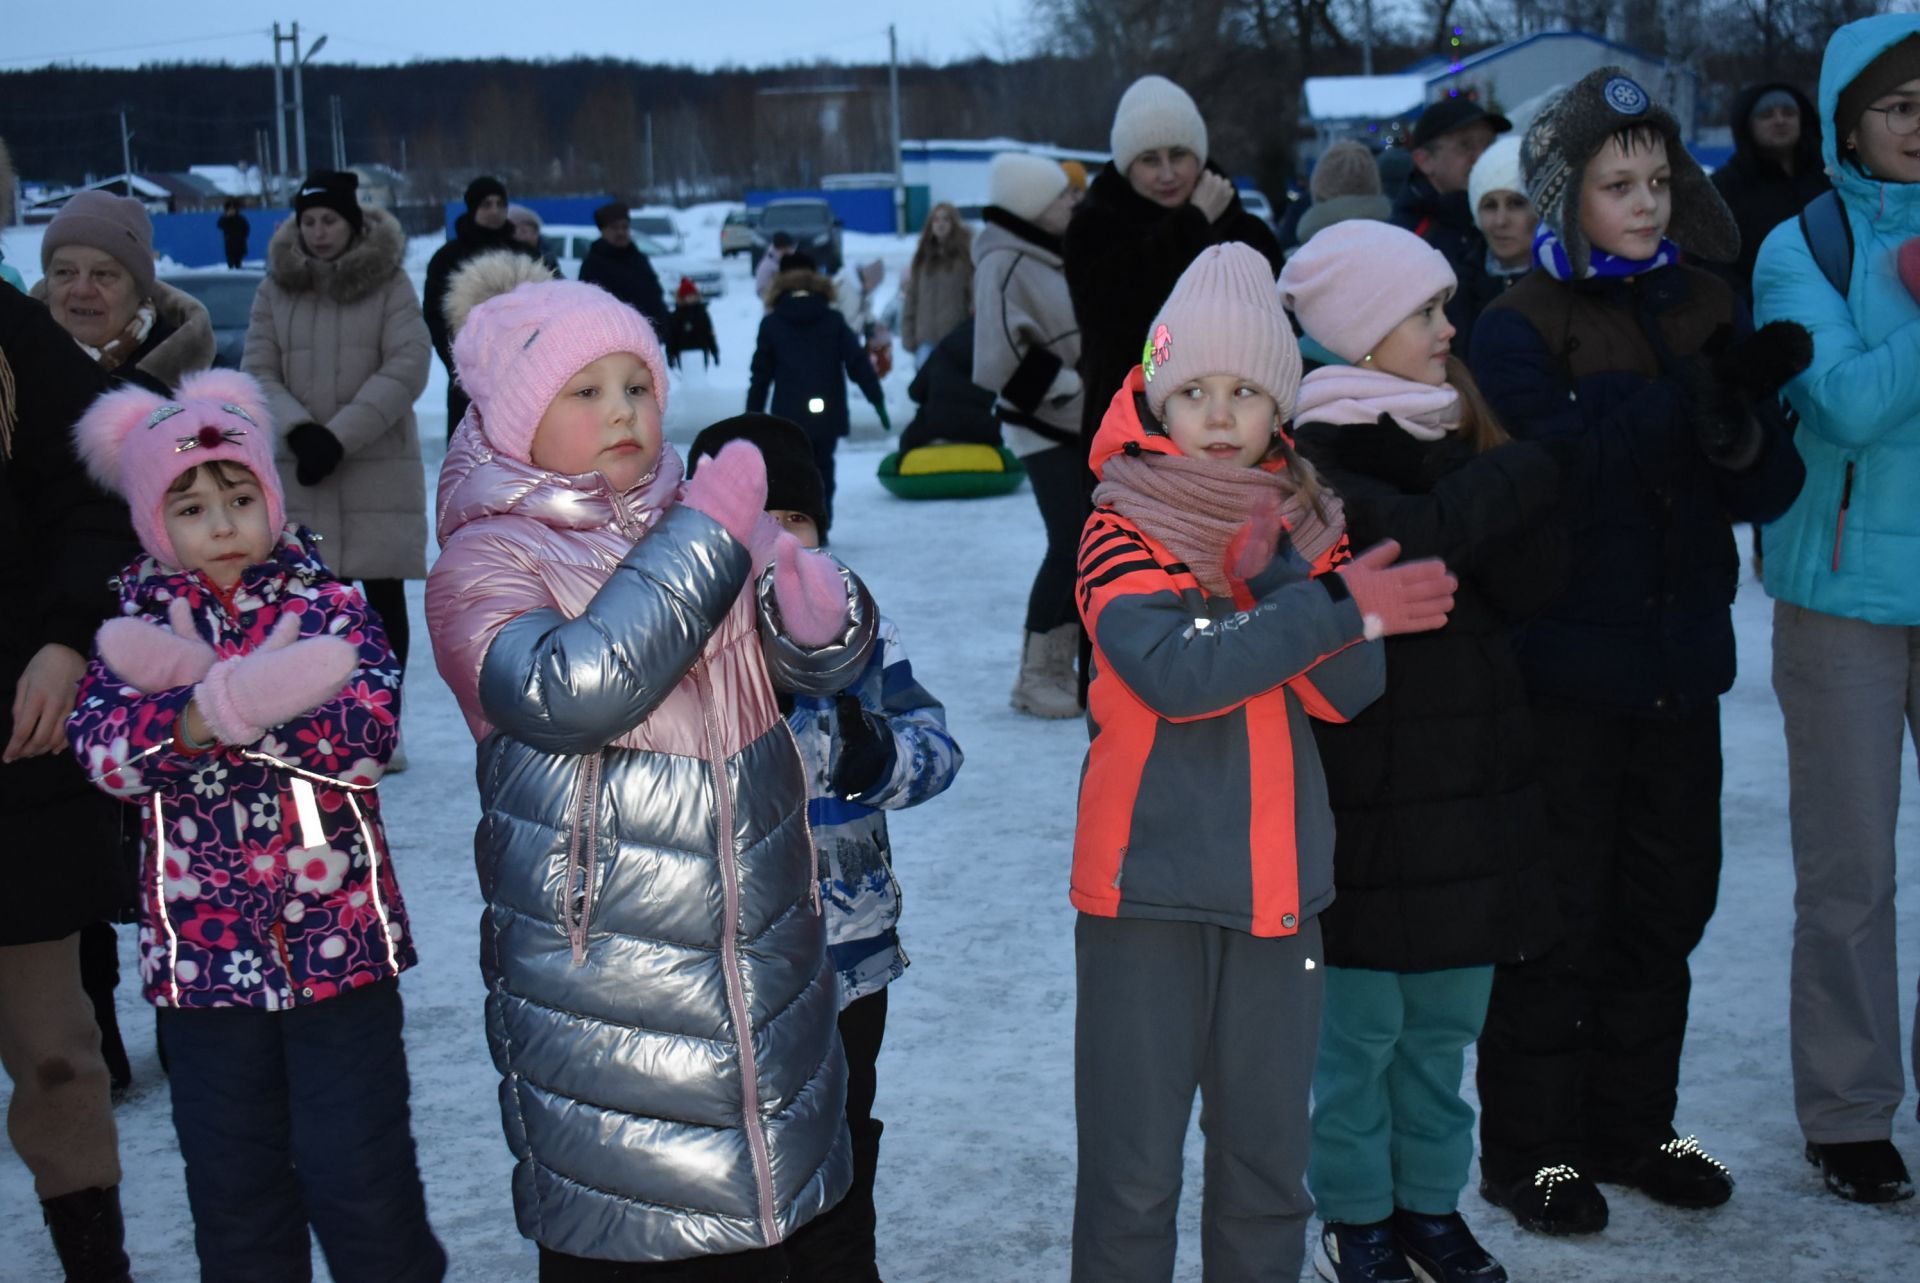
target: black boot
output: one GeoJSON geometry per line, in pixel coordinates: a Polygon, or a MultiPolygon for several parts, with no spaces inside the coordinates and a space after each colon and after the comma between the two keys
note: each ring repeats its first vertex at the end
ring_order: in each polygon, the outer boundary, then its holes
{"type": "Polygon", "coordinates": [[[68,1283],[132,1283],[129,1260],[123,1249],[124,1229],[118,1186],[83,1190],[42,1201],[43,1217],[48,1227],[68,1283]]]}

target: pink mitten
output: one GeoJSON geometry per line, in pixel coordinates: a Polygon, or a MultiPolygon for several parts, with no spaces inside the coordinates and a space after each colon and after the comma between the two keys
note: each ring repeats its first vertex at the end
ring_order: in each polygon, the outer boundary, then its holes
{"type": "Polygon", "coordinates": [[[1237,607],[1243,610],[1252,608],[1254,601],[1245,584],[1266,569],[1275,554],[1282,525],[1282,500],[1279,491],[1269,489],[1260,492],[1251,506],[1247,520],[1236,532],[1229,544],[1224,557],[1224,568],[1237,607]]]}
{"type": "Polygon", "coordinates": [[[1907,289],[1916,300],[1920,300],[1920,237],[1914,237],[1903,243],[1897,253],[1897,263],[1900,276],[1907,289]]]}
{"type": "Polygon", "coordinates": [[[764,512],[746,541],[753,561],[753,576],[757,578],[759,572],[772,563],[782,535],[788,534],[778,521],[764,512]]]}
{"type": "Polygon", "coordinates": [[[1394,540],[1384,540],[1338,569],[1363,617],[1366,639],[1434,630],[1443,627],[1452,608],[1457,581],[1437,557],[1396,564],[1401,546],[1394,540]]]}
{"type": "Polygon", "coordinates": [[[783,533],[776,545],[773,583],[775,600],[788,637],[806,648],[819,648],[836,640],[847,626],[849,615],[847,588],[836,563],[828,556],[807,550],[790,534],[783,533]]]}
{"type": "Polygon", "coordinates": [[[96,648],[105,666],[127,684],[147,695],[199,682],[214,662],[216,652],[197,635],[191,616],[191,610],[184,598],[175,598],[169,608],[170,629],[132,617],[119,617],[103,624],[96,634],[96,648]]]}
{"type": "Polygon", "coordinates": [[[742,544],[749,543],[755,526],[765,509],[767,489],[765,463],[758,449],[745,440],[733,440],[724,445],[717,454],[702,462],[683,492],[682,502],[719,522],[742,544]]]}
{"type": "Polygon", "coordinates": [[[270,729],[319,707],[340,691],[357,666],[358,649],[344,638],[328,635],[293,641],[298,628],[297,617],[288,617],[295,622],[292,630],[278,624],[267,641],[252,653],[214,663],[195,690],[195,701],[209,728],[218,739],[229,745],[251,744],[270,729]]]}

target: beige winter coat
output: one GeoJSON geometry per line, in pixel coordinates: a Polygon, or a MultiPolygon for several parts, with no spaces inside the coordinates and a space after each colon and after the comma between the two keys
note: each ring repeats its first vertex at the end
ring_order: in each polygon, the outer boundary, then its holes
{"type": "Polygon", "coordinates": [[[995,209],[989,209],[987,226],[974,238],[972,248],[975,265],[973,383],[996,394],[996,411],[1003,423],[1003,440],[1021,458],[1059,444],[1078,444],[1085,395],[1076,373],[1062,381],[1061,374],[1075,371],[1080,357],[1080,331],[1068,292],[1058,238],[995,209]]]}
{"type": "Polygon", "coordinates": [[[909,351],[927,344],[936,344],[955,327],[967,319],[972,301],[974,267],[969,253],[963,246],[959,253],[925,262],[915,268],[903,287],[901,309],[901,339],[909,351]]]}
{"type": "Polygon", "coordinates": [[[263,383],[281,440],[277,453],[290,519],[306,523],[323,536],[321,555],[341,579],[422,578],[425,574],[426,515],[423,468],[413,406],[426,384],[432,348],[414,288],[402,268],[406,240],[395,218],[384,210],[367,208],[365,233],[332,263],[313,259],[302,247],[294,220],[281,223],[268,245],[268,276],[255,295],[242,367],[263,383]],[[340,441],[347,455],[335,472],[313,487],[299,485],[285,435],[296,425],[309,422],[327,427],[340,441]]]}

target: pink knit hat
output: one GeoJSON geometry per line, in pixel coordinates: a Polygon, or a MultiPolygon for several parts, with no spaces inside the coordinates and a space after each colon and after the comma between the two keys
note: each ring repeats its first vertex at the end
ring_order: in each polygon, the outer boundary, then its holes
{"type": "Polygon", "coordinates": [[[1302,361],[1296,340],[1275,291],[1269,260],[1245,243],[1231,242],[1208,247],[1188,266],[1161,307],[1148,332],[1142,363],[1149,407],[1157,419],[1174,390],[1192,379],[1224,373],[1245,379],[1273,397],[1283,419],[1292,416],[1302,376],[1302,361]]]}
{"type": "Polygon", "coordinates": [[[1319,230],[1289,258],[1277,282],[1282,301],[1298,318],[1305,333],[1347,362],[1358,363],[1425,301],[1440,293],[1451,296],[1458,281],[1446,257],[1408,229],[1372,220],[1348,220],[1319,230]]]}
{"type": "Polygon", "coordinates": [[[163,512],[167,490],[180,475],[201,464],[227,460],[247,468],[258,481],[265,499],[270,529],[277,533],[285,523],[283,491],[274,460],[275,432],[261,387],[252,377],[234,370],[214,369],[185,376],[174,399],[167,399],[134,385],[98,397],[74,427],[76,446],[89,472],[102,486],[125,497],[137,535],[146,551],[170,567],[181,567],[165,528],[163,512]]]}
{"type": "MultiPolygon", "coordinates": [[[[662,414],[666,411],[668,383],[664,358],[652,325],[637,311],[596,286],[567,280],[525,283],[473,305],[457,328],[453,348],[458,378],[478,409],[481,429],[494,450],[519,461],[531,463],[531,446],[538,423],[563,386],[586,365],[612,353],[627,352],[638,356],[647,367],[662,414]]],[[[460,288],[459,275],[449,293],[460,288]]]]}

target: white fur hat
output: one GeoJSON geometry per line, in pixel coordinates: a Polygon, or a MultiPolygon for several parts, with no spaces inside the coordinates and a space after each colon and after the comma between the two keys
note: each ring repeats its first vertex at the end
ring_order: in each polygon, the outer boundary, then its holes
{"type": "Polygon", "coordinates": [[[1207,128],[1194,101],[1180,86],[1159,75],[1146,75],[1135,81],[1123,94],[1116,109],[1110,139],[1114,168],[1124,174],[1136,158],[1148,151],[1161,147],[1184,146],[1204,162],[1208,154],[1207,128]]]}
{"type": "Polygon", "coordinates": [[[1044,157],[1022,152],[1004,152],[994,155],[989,174],[991,203],[1024,220],[1032,221],[1068,186],[1068,174],[1059,164],[1044,157]]]}
{"type": "Polygon", "coordinates": [[[1468,182],[1469,207],[1478,226],[1480,200],[1489,192],[1506,190],[1526,195],[1526,187],[1520,171],[1521,137],[1513,132],[1497,139],[1481,155],[1471,171],[1468,182]]]}

